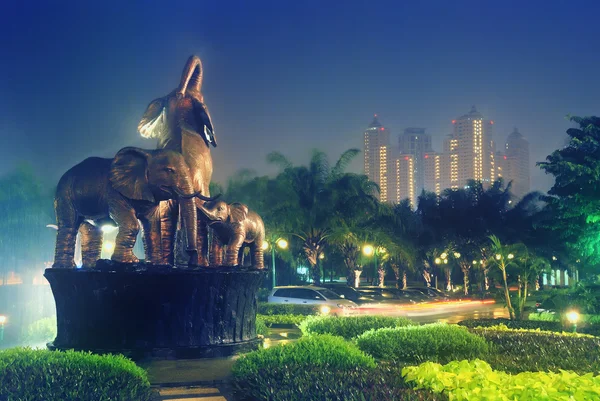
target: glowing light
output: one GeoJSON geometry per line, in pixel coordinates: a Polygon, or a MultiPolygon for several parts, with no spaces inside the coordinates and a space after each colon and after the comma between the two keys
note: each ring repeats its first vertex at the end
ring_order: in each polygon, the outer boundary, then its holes
{"type": "Polygon", "coordinates": [[[503,257],[499,254],[496,254],[495,256],[497,260],[499,260],[503,257]]]}
{"type": "Polygon", "coordinates": [[[386,248],[382,247],[378,247],[377,250],[378,253],[381,254],[385,254],[387,252],[386,248]]]}
{"type": "Polygon", "coordinates": [[[323,253],[321,253],[318,258],[321,260],[325,259],[323,258],[325,257],[323,253]]]}
{"type": "Polygon", "coordinates": [[[440,264],[441,263],[441,259],[440,258],[436,258],[435,260],[435,264],[440,264]]]}
{"type": "Polygon", "coordinates": [[[576,324],[578,321],[580,317],[579,313],[575,311],[571,311],[567,313],[566,316],[568,320],[571,324],[576,324]]]}
{"type": "Polygon", "coordinates": [[[552,256],[552,260],[555,261],[557,260],[556,256],[552,256]]]}
{"type": "Polygon", "coordinates": [[[112,225],[108,224],[101,226],[101,228],[102,232],[106,233],[110,233],[116,230],[117,230],[117,226],[112,225]]]}
{"type": "Polygon", "coordinates": [[[374,253],[374,247],[371,245],[365,245],[362,250],[364,255],[368,256],[372,256],[374,253]]]}
{"type": "Polygon", "coordinates": [[[287,240],[281,238],[277,240],[277,246],[282,249],[287,249],[288,245],[288,244],[287,240]]]}
{"type": "Polygon", "coordinates": [[[452,124],[456,124],[456,120],[452,120],[452,124]]]}
{"type": "Polygon", "coordinates": [[[484,264],[484,261],[482,260],[479,261],[480,264],[484,264]]]}
{"type": "Polygon", "coordinates": [[[429,155],[427,154],[423,157],[426,159],[430,158],[429,157],[429,155]]]}
{"type": "Polygon", "coordinates": [[[440,255],[440,256],[442,259],[446,259],[447,257],[447,253],[445,252],[440,255]]]}
{"type": "Polygon", "coordinates": [[[404,160],[409,160],[409,157],[407,156],[405,156],[404,160]]]}
{"type": "Polygon", "coordinates": [[[507,160],[507,156],[502,157],[505,159],[503,160],[507,160]]]}
{"type": "Polygon", "coordinates": [[[265,241],[265,242],[262,243],[261,248],[263,251],[268,249],[269,247],[269,243],[265,241]]]}
{"type": "Polygon", "coordinates": [[[494,123],[495,122],[491,120],[490,123],[491,124],[493,125],[494,123]]]}
{"type": "Polygon", "coordinates": [[[444,259],[444,264],[447,264],[448,262],[448,260],[446,259],[444,259]]]}
{"type": "Polygon", "coordinates": [[[454,257],[456,258],[460,258],[461,256],[461,254],[457,252],[454,252],[454,257]]]}
{"type": "Polygon", "coordinates": [[[115,243],[113,242],[108,241],[104,243],[102,249],[107,252],[111,252],[113,251],[115,247],[115,243]]]}
{"type": "Polygon", "coordinates": [[[6,322],[7,318],[6,316],[2,315],[0,315],[0,324],[4,324],[6,322]]]}
{"type": "Polygon", "coordinates": [[[384,131],[385,129],[386,128],[382,127],[381,126],[380,131],[384,131]]]}
{"type": "Polygon", "coordinates": [[[514,257],[514,255],[512,254],[508,254],[508,259],[513,259],[514,257]]]}
{"type": "Polygon", "coordinates": [[[477,260],[473,260],[472,264],[475,265],[478,263],[477,260]]]}
{"type": "Polygon", "coordinates": [[[325,315],[330,313],[331,309],[329,306],[325,305],[324,305],[320,307],[320,312],[325,315]]]}

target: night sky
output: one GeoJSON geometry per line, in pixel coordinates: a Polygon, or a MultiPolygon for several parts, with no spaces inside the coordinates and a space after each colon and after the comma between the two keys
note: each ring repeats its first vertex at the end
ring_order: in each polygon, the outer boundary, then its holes
{"type": "MultiPolygon", "coordinates": [[[[112,1],[27,1],[5,0],[0,7],[0,173],[4,173],[22,161],[29,161],[50,184],[56,182],[65,169],[91,155],[111,157],[123,146],[155,147],[155,140],[142,139],[135,128],[148,102],[175,89],[189,54],[198,54],[204,62],[204,98],[210,109],[219,145],[213,152],[215,168],[213,180],[222,183],[239,168],[251,168],[265,174],[275,170],[264,161],[267,153],[277,149],[299,164],[308,160],[311,148],[324,149],[333,159],[350,146],[362,148],[362,133],[376,112],[395,138],[406,126],[426,127],[439,151],[444,136],[452,131],[451,120],[468,112],[473,104],[489,119],[495,120],[494,139],[502,143],[515,126],[531,141],[532,187],[547,190],[553,181],[533,165],[565,142],[566,115],[600,115],[600,2],[596,1],[352,1],[112,1]]],[[[362,172],[362,157],[353,164],[353,171],[362,172]]]]}

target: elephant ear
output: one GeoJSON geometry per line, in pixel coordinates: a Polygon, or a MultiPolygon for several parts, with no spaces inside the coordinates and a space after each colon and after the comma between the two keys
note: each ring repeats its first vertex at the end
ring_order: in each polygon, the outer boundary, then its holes
{"type": "Polygon", "coordinates": [[[211,145],[215,148],[217,145],[216,138],[215,136],[211,118],[208,110],[206,106],[203,102],[196,98],[192,96],[193,110],[194,116],[199,135],[201,135],[208,146],[211,145]]]}
{"type": "Polygon", "coordinates": [[[231,203],[233,204],[229,205],[230,211],[230,218],[232,222],[239,222],[243,221],[247,218],[248,212],[248,208],[246,205],[239,203],[231,203]]]}
{"type": "Polygon", "coordinates": [[[162,132],[166,131],[167,125],[165,102],[165,98],[159,98],[152,101],[148,106],[138,125],[138,130],[141,136],[147,138],[157,138],[162,132]]]}
{"type": "Polygon", "coordinates": [[[155,203],[155,199],[150,188],[148,180],[148,161],[151,156],[151,153],[142,149],[133,147],[127,147],[120,150],[114,158],[110,168],[109,177],[110,182],[113,188],[127,198],[137,200],[144,200],[155,203]]]}

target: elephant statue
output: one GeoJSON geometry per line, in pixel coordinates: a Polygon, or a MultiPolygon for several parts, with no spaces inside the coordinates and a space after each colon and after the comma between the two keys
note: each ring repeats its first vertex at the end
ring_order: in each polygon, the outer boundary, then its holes
{"type": "Polygon", "coordinates": [[[265,238],[265,231],[264,224],[260,216],[254,212],[249,210],[246,205],[238,203],[227,204],[223,201],[208,201],[199,207],[199,218],[205,220],[214,231],[213,242],[214,246],[211,250],[211,265],[217,266],[222,265],[223,245],[227,246],[224,265],[235,266],[241,264],[244,245],[249,245],[252,264],[256,269],[264,269],[263,246],[265,238]]]}
{"type": "Polygon", "coordinates": [[[187,239],[190,262],[194,263],[197,258],[196,242],[197,214],[194,198],[198,196],[211,201],[194,191],[188,166],[180,153],[167,150],[145,150],[133,147],[127,147],[120,150],[113,159],[91,157],[73,167],[64,174],[58,184],[54,203],[58,229],[53,268],[75,268],[74,257],[77,232],[80,231],[83,267],[93,267],[100,256],[102,245],[102,224],[116,224],[118,229],[112,261],[126,263],[135,263],[139,261],[132,252],[139,229],[138,219],[143,225],[146,259],[152,259],[161,249],[162,238],[157,233],[156,227],[160,222],[156,215],[161,200],[177,199],[180,203],[182,220],[187,239]]]}
{"type": "MultiPolygon", "coordinates": [[[[201,60],[196,56],[191,56],[188,60],[183,71],[179,86],[166,96],[154,100],[150,103],[138,125],[138,131],[144,138],[158,138],[157,149],[168,149],[181,153],[190,168],[193,190],[207,197],[210,196],[209,187],[213,170],[210,148],[217,146],[210,116],[201,92],[203,73],[201,60]]],[[[174,238],[174,234],[177,228],[178,211],[177,200],[172,200],[161,204],[160,212],[161,230],[168,239],[174,238]]],[[[199,265],[206,266],[208,261],[207,257],[208,249],[208,230],[205,222],[198,220],[197,235],[197,247],[199,251],[199,265]]],[[[163,242],[162,260],[154,262],[165,264],[174,264],[176,259],[173,253],[174,245],[167,240],[163,242]]],[[[194,200],[199,208],[203,202],[200,197],[194,200]]]]}

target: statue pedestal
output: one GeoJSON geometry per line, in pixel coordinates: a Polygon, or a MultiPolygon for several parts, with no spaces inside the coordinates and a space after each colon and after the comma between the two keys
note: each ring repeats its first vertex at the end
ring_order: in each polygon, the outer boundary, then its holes
{"type": "Polygon", "coordinates": [[[224,267],[213,268],[179,269],[166,266],[130,265],[121,265],[102,260],[95,269],[46,269],[45,276],[50,283],[56,304],[57,316],[57,338],[47,347],[59,350],[71,349],[91,351],[97,353],[122,353],[133,359],[156,358],[181,359],[226,356],[259,348],[260,342],[256,335],[255,322],[257,307],[256,295],[264,276],[264,270],[224,267]]]}

